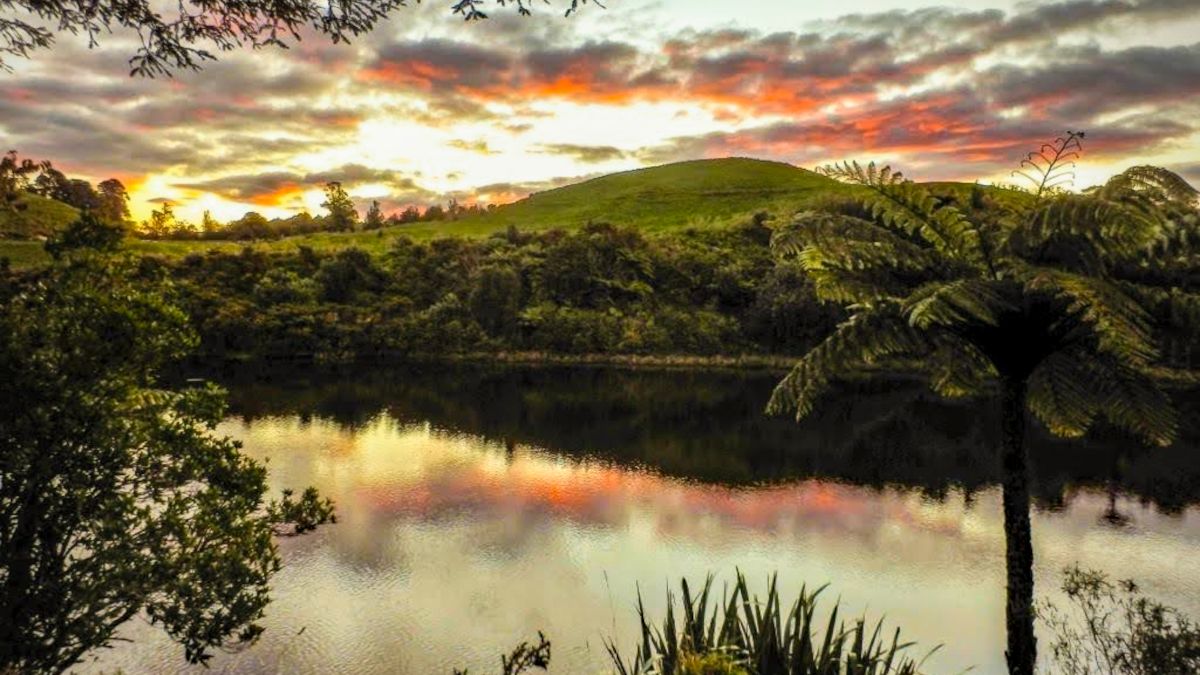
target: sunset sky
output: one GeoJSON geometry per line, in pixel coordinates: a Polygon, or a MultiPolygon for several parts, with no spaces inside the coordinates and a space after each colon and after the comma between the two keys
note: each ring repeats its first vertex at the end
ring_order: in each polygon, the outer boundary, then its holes
{"type": "Polygon", "coordinates": [[[83,37],[61,36],[58,45],[0,75],[0,138],[5,146],[92,181],[117,176],[131,188],[135,216],[144,217],[157,200],[171,199],[184,218],[197,219],[204,209],[225,220],[253,209],[271,217],[319,209],[321,184],[340,179],[361,203],[378,198],[387,209],[445,200],[504,202],[588,176],[684,159],[744,155],[810,166],[841,159],[881,160],[904,168],[911,177],[1004,180],[1026,150],[1068,128],[1088,131],[1080,181],[1088,185],[1133,164],[1154,162],[1200,181],[1200,5],[1199,0],[1076,0],[1054,3],[971,0],[949,7],[896,0],[845,0],[835,3],[794,0],[615,0],[562,19],[562,3],[536,7],[532,18],[496,8],[488,21],[465,24],[439,1],[399,10],[390,21],[348,46],[312,36],[290,49],[226,53],[202,71],[159,80],[130,79],[126,62],[134,48],[129,36],[114,35],[90,52],[83,37]]]}

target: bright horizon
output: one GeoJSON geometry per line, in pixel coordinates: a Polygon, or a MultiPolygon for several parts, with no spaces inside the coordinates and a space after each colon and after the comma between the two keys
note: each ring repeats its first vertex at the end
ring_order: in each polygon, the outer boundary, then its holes
{"type": "Polygon", "coordinates": [[[454,198],[467,202],[505,203],[537,191],[603,174],[682,160],[744,155],[810,167],[847,159],[890,163],[916,179],[1006,180],[1024,153],[1070,128],[1088,132],[1077,185],[1091,185],[1135,163],[1165,165],[1196,182],[1200,173],[1200,6],[1188,0],[1075,0],[1065,3],[967,2],[954,9],[884,0],[846,0],[833,11],[815,4],[695,0],[685,6],[642,0],[613,0],[604,10],[591,4],[565,20],[558,5],[536,6],[533,18],[494,9],[490,20],[466,25],[439,2],[402,9],[376,30],[345,46],[311,35],[293,49],[226,52],[202,71],[154,81],[127,77],[130,41],[117,34],[89,52],[83,37],[60,36],[57,47],[11,63],[16,71],[0,75],[0,136],[23,156],[50,160],[67,174],[97,181],[117,176],[130,188],[134,217],[143,218],[163,199],[174,201],[179,216],[195,222],[206,209],[224,221],[254,210],[273,217],[320,209],[322,183],[340,179],[360,205],[377,198],[387,211],[454,198]]]}

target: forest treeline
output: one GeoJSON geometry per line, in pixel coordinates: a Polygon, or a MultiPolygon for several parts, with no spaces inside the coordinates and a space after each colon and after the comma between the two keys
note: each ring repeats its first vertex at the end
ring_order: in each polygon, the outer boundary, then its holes
{"type": "MultiPolygon", "coordinates": [[[[421,207],[413,204],[386,214],[380,202],[374,199],[361,216],[353,200],[340,182],[332,181],[323,185],[325,199],[321,205],[326,213],[314,215],[305,210],[285,218],[269,218],[256,211],[248,211],[238,218],[221,223],[207,210],[197,223],[178,217],[170,201],[161,201],[145,220],[137,221],[132,218],[127,187],[118,178],[109,178],[94,185],[86,179],[68,176],[48,161],[23,158],[14,150],[0,156],[0,210],[19,216],[28,208],[27,200],[30,195],[52,200],[80,212],[87,212],[108,223],[121,226],[128,235],[145,239],[243,241],[269,240],[321,232],[369,231],[391,226],[423,222],[453,221],[493,210],[496,205],[464,204],[452,196],[445,198],[445,204],[434,203],[421,207]]],[[[0,231],[0,237],[18,236],[23,233],[0,231]]]]}
{"type": "Polygon", "coordinates": [[[694,231],[650,238],[631,228],[592,223],[575,232],[550,231],[531,234],[513,228],[484,239],[443,238],[421,243],[397,236],[382,257],[352,247],[328,253],[302,247],[295,253],[268,253],[246,247],[241,253],[208,252],[170,261],[148,259],[142,266],[174,281],[181,305],[195,321],[204,355],[344,361],[367,358],[509,351],[539,351],[574,354],[684,354],[799,353],[814,344],[840,319],[839,310],[819,303],[797,265],[775,263],[769,248],[770,229],[759,219],[729,230],[694,231]]]}

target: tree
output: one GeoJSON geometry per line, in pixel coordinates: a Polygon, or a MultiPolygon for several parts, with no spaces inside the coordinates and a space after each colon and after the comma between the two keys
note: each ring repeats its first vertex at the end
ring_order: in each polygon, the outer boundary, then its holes
{"type": "MultiPolygon", "coordinates": [[[[21,199],[21,193],[32,189],[35,180],[34,176],[50,171],[52,167],[48,161],[38,162],[28,159],[21,159],[15,150],[11,150],[0,157],[0,207],[12,211],[21,210],[25,207],[21,199]]],[[[4,19],[0,19],[0,33],[2,33],[4,19]]]]}
{"type": "MultiPolygon", "coordinates": [[[[346,42],[370,30],[395,10],[408,4],[407,0],[344,0],[334,5],[312,0],[288,0],[278,1],[188,0],[179,4],[175,12],[165,12],[150,0],[70,0],[50,4],[37,0],[10,0],[5,6],[15,9],[13,17],[29,16],[37,19],[0,17],[0,53],[27,59],[33,51],[50,47],[60,33],[87,34],[89,46],[98,46],[101,37],[121,28],[134,30],[141,44],[129,61],[132,75],[152,77],[183,69],[198,70],[204,62],[217,59],[212,51],[226,51],[245,46],[256,48],[268,46],[287,48],[289,42],[299,41],[301,32],[310,29],[331,38],[334,43],[346,42]]],[[[453,0],[451,10],[468,21],[487,18],[482,8],[486,0],[453,0]]],[[[521,15],[530,15],[530,0],[496,0],[499,6],[514,4],[521,15]]],[[[565,12],[571,15],[584,0],[571,0],[565,12]]],[[[11,69],[0,57],[0,70],[11,69]]]]}
{"type": "Polygon", "coordinates": [[[215,237],[222,229],[221,225],[212,215],[210,211],[206,209],[202,214],[201,225],[201,233],[207,237],[215,237]]]}
{"type": "Polygon", "coordinates": [[[258,623],[269,600],[269,579],[281,566],[274,535],[307,531],[332,518],[332,505],[310,489],[297,498],[287,491],[279,502],[266,500],[266,469],[240,452],[238,443],[211,433],[223,415],[223,392],[211,385],[169,391],[158,382],[158,368],[187,354],[195,343],[185,315],[162,298],[154,279],[129,279],[133,271],[96,256],[83,256],[45,271],[37,278],[0,285],[0,514],[0,672],[63,672],[90,651],[110,644],[118,627],[135,616],[144,616],[182,646],[186,661],[203,663],[214,648],[252,641],[263,631],[258,623]]]}
{"type": "Polygon", "coordinates": [[[364,230],[374,230],[382,228],[385,224],[385,220],[378,201],[373,200],[371,206],[368,211],[363,227],[364,230]]]}
{"type": "Polygon", "coordinates": [[[326,184],[325,189],[326,200],[320,205],[329,211],[330,229],[336,231],[348,231],[353,230],[358,221],[358,215],[352,201],[340,182],[334,181],[326,184]]]}
{"type": "Polygon", "coordinates": [[[150,219],[143,223],[143,229],[146,235],[152,238],[167,238],[176,229],[175,216],[170,202],[163,201],[159,209],[152,211],[150,219]]]}
{"type": "Polygon", "coordinates": [[[863,188],[868,219],[835,212],[799,213],[794,227],[775,234],[772,245],[779,254],[796,259],[811,277],[819,298],[848,306],[849,318],[799,362],[774,391],[768,410],[805,416],[832,381],[856,372],[910,369],[921,363],[935,391],[946,396],[978,394],[998,384],[1002,418],[1003,507],[1006,528],[1008,663],[1012,675],[1032,675],[1035,663],[1030,493],[1025,440],[1027,410],[1058,436],[1081,437],[1099,416],[1159,446],[1171,443],[1176,426],[1172,405],[1147,372],[1156,355],[1150,318],[1135,298],[1147,288],[1117,274],[1123,263],[1142,257],[1164,225],[1163,211],[1154,198],[1169,172],[1156,170],[1157,179],[1134,188],[1119,177],[1100,190],[1078,195],[1060,189],[1084,135],[1070,133],[1032,154],[1023,167],[1036,183],[1034,191],[994,190],[983,197],[983,208],[974,208],[963,195],[939,198],[886,167],[845,165],[825,169],[828,174],[863,188]]]}
{"type": "Polygon", "coordinates": [[[45,244],[45,250],[57,259],[67,252],[80,249],[89,249],[104,252],[114,251],[119,247],[125,233],[121,226],[102,219],[92,212],[84,211],[78,219],[50,238],[45,244]]]}
{"type": "Polygon", "coordinates": [[[1065,570],[1061,588],[1069,603],[1069,609],[1064,611],[1049,601],[1039,602],[1038,615],[1049,628],[1055,672],[1065,675],[1186,675],[1200,672],[1200,627],[1179,611],[1145,596],[1134,580],[1120,580],[1115,583],[1099,571],[1081,569],[1076,566],[1065,570]]]}
{"type": "Polygon", "coordinates": [[[130,219],[129,198],[128,192],[122,182],[114,177],[98,183],[97,189],[98,195],[98,204],[95,210],[98,217],[112,224],[124,224],[130,219]]]}

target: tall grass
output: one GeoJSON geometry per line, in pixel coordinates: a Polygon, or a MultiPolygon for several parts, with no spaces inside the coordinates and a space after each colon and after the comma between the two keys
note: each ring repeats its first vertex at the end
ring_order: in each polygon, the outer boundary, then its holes
{"type": "Polygon", "coordinates": [[[810,591],[805,586],[789,609],[784,607],[777,586],[776,576],[772,574],[765,600],[750,594],[744,575],[739,570],[732,592],[726,592],[719,603],[714,597],[712,576],[708,577],[699,593],[694,593],[685,578],[681,583],[682,599],[677,614],[675,594],[668,590],[666,616],[660,626],[653,625],[647,616],[639,591],[638,611],[641,627],[640,645],[628,661],[611,639],[604,642],[618,675],[698,675],[710,673],[757,675],[917,675],[922,664],[905,655],[913,643],[900,641],[899,628],[889,636],[884,635],[882,620],[869,626],[864,616],[849,623],[839,619],[839,607],[835,604],[827,620],[818,619],[818,597],[825,587],[810,591]]]}

